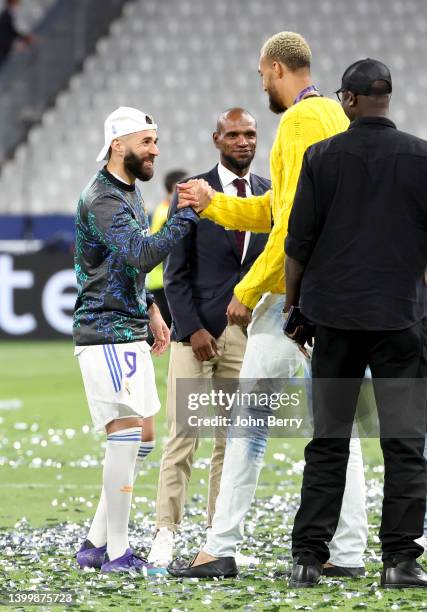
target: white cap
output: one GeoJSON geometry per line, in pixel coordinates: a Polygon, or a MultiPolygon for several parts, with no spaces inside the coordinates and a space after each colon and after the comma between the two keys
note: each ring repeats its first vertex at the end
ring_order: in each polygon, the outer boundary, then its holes
{"type": "Polygon", "coordinates": [[[104,131],[105,143],[96,160],[98,162],[106,158],[109,149],[112,141],[118,137],[137,132],[147,130],[157,130],[157,126],[153,121],[151,116],[137,109],[130,107],[119,107],[106,118],[104,125],[104,131]]]}

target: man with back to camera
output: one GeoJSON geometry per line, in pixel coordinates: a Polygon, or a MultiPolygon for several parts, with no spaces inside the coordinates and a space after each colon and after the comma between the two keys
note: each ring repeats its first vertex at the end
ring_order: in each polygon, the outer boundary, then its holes
{"type": "MultiPolygon", "coordinates": [[[[191,437],[177,435],[177,410],[176,380],[193,378],[206,379],[238,378],[246,345],[246,336],[240,326],[227,324],[226,309],[232,297],[234,288],[261,253],[266,243],[266,235],[229,231],[206,219],[201,221],[174,249],[165,262],[164,278],[166,295],[173,318],[167,397],[169,438],[163,453],[159,476],[157,503],[156,537],[148,558],[150,562],[166,567],[172,560],[174,536],[182,520],[187,487],[191,472],[194,455],[199,445],[198,431],[191,437]]],[[[270,181],[251,173],[250,167],[256,151],[257,133],[256,121],[249,112],[241,108],[232,108],[222,113],[218,119],[213,141],[220,154],[220,161],[214,168],[198,177],[206,180],[219,191],[234,195],[250,196],[264,194],[270,187],[270,181]]],[[[207,528],[211,527],[221,475],[225,446],[224,431],[217,430],[210,464],[207,512],[207,528]]],[[[237,564],[257,563],[255,559],[237,553],[237,564]]],[[[170,206],[170,216],[176,212],[178,200],[176,192],[170,206]]]]}
{"type": "Polygon", "coordinates": [[[74,313],[73,334],[93,424],[97,430],[105,431],[107,436],[101,497],[87,537],[76,557],[81,568],[100,568],[104,572],[123,572],[133,570],[148,574],[164,573],[164,569],[155,567],[135,554],[129,546],[128,527],[133,485],[142,461],[154,446],[154,415],[160,409],[149,345],[146,341],[148,324],[154,337],[153,354],[161,354],[169,344],[169,332],[152,297],[145,289],[145,277],[199,221],[195,213],[188,214],[178,211],[157,234],[149,235],[148,216],[136,180],[149,181],[153,175],[155,158],[158,154],[157,126],[149,115],[131,107],[120,107],[108,116],[105,122],[105,144],[96,161],[108,159],[107,165],[93,177],[81,195],[76,216],[75,266],[78,288],[78,295],[74,313]]]}
{"type": "MultiPolygon", "coordinates": [[[[311,51],[306,41],[296,32],[280,32],[266,41],[261,50],[259,68],[264,90],[268,93],[270,109],[276,113],[283,113],[270,156],[272,190],[263,196],[244,199],[216,192],[205,182],[200,180],[178,185],[181,205],[191,205],[203,211],[202,216],[228,228],[270,233],[265,249],[235,290],[227,311],[230,322],[248,327],[248,342],[240,375],[241,379],[255,380],[293,378],[305,359],[293,342],[282,333],[284,300],[283,245],[304,152],[313,143],[345,130],[348,126],[348,120],[337,102],[321,96],[313,85],[310,71],[311,51]]],[[[207,543],[189,566],[170,566],[170,573],[177,576],[233,576],[238,573],[234,558],[237,544],[242,538],[242,521],[254,497],[267,441],[267,429],[255,428],[248,439],[230,435],[227,441],[222,478],[212,529],[208,532],[207,543]]],[[[340,524],[330,546],[330,558],[324,572],[330,576],[357,575],[364,573],[363,555],[367,539],[367,520],[365,506],[365,483],[360,441],[355,438],[352,442],[340,524]]]]}
{"type": "Polygon", "coordinates": [[[310,147],[305,155],[295,202],[291,213],[286,244],[286,310],[299,304],[304,315],[316,324],[314,349],[312,358],[314,434],[305,451],[306,463],[302,484],[301,505],[295,518],[292,549],[294,564],[290,583],[291,587],[311,587],[319,581],[324,561],[328,558],[327,542],[331,539],[337,524],[344,486],[350,434],[361,382],[367,365],[371,368],[381,430],[380,438],[384,459],[384,496],[380,534],[383,564],[382,587],[427,587],[427,575],[415,559],[424,551],[414,540],[422,535],[426,501],[425,460],[423,456],[426,421],[426,288],[424,278],[427,261],[427,142],[398,130],[388,117],[392,85],[389,68],[377,60],[366,59],[355,62],[345,71],[338,94],[351,124],[346,132],[310,147]],[[334,409],[344,427],[338,429],[334,409]],[[334,396],[340,398],[339,407],[334,407],[334,396]]]}
{"type": "Polygon", "coordinates": [[[35,39],[33,34],[26,34],[19,32],[14,23],[14,16],[16,8],[20,5],[20,0],[6,0],[5,6],[4,10],[0,13],[0,67],[7,59],[10,53],[15,40],[18,40],[27,46],[32,44],[35,39]]]}

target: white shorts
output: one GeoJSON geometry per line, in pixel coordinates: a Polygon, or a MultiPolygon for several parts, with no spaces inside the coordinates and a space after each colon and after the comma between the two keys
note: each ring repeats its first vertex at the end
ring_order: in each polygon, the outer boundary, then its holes
{"type": "Polygon", "coordinates": [[[104,430],[106,425],[114,419],[136,416],[145,418],[156,414],[160,408],[160,403],[157,392],[153,364],[148,343],[143,341],[129,343],[82,346],[76,346],[74,354],[78,358],[90,411],[94,426],[98,430],[104,430]]]}

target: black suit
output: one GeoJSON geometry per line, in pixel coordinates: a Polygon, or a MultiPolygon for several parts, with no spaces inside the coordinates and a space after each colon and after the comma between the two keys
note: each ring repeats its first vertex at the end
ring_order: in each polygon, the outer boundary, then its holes
{"type": "MultiPolygon", "coordinates": [[[[222,334],[227,324],[226,309],[232,297],[234,288],[247,272],[263,250],[267,240],[267,234],[252,234],[243,263],[240,260],[234,231],[229,231],[207,219],[203,219],[194,228],[174,249],[165,261],[164,272],[164,287],[172,318],[172,339],[178,341],[188,340],[192,333],[202,328],[207,329],[216,339],[222,334]]],[[[270,180],[250,174],[252,195],[263,195],[270,187],[270,180]]],[[[217,165],[211,171],[192,178],[204,178],[216,191],[223,191],[218,172],[217,165]]],[[[169,217],[177,211],[177,194],[175,193],[171,203],[169,217]]]]}

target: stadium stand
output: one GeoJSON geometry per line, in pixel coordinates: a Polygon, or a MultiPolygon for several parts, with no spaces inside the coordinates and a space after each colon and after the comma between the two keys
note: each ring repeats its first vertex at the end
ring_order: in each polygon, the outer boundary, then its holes
{"type": "Polygon", "coordinates": [[[56,0],[21,0],[20,6],[16,16],[16,23],[20,31],[27,32],[33,30],[43,18],[44,16],[54,3],[56,0]]]}
{"type": "Polygon", "coordinates": [[[13,156],[18,145],[26,140],[30,128],[40,122],[44,111],[53,105],[59,92],[68,86],[69,78],[81,69],[84,59],[93,52],[97,41],[106,34],[112,21],[119,16],[126,0],[110,0],[104,4],[102,13],[99,9],[99,0],[56,0],[35,29],[35,42],[24,51],[12,53],[0,68],[0,89],[2,93],[0,100],[0,164],[13,156]]]}
{"type": "Polygon", "coordinates": [[[316,4],[316,18],[312,19],[312,0],[270,0],[261,3],[257,0],[179,1],[133,0],[126,3],[122,16],[113,22],[108,35],[98,41],[95,52],[85,59],[82,69],[73,75],[67,88],[58,95],[54,106],[44,112],[41,122],[32,128],[27,141],[18,147],[13,159],[3,164],[0,177],[0,213],[72,213],[82,188],[96,169],[95,158],[103,142],[102,124],[106,115],[118,105],[135,106],[153,114],[159,125],[160,154],[154,180],[144,186],[147,203],[152,206],[161,196],[161,177],[171,166],[184,166],[194,173],[205,169],[216,160],[210,138],[218,113],[229,106],[240,105],[247,107],[259,120],[259,146],[254,170],[263,173],[268,172],[268,154],[278,118],[270,112],[256,71],[260,46],[268,35],[283,29],[298,31],[306,37],[314,51],[313,74],[324,95],[332,96],[345,67],[360,57],[377,57],[390,66],[394,78],[393,117],[401,128],[427,138],[427,120],[418,106],[427,96],[427,80],[423,60],[427,51],[427,8],[422,0],[360,0],[356,3],[325,1],[316,4]]]}

